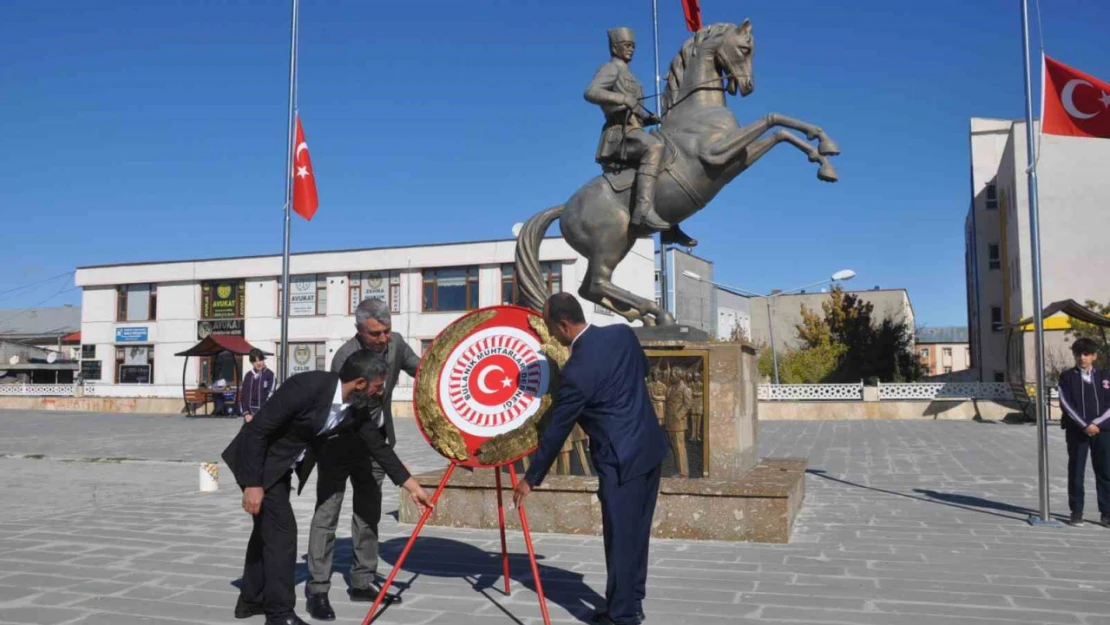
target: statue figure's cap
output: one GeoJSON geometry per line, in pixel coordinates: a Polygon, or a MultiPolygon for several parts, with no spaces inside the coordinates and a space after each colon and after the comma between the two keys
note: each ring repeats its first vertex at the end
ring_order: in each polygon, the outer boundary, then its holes
{"type": "Polygon", "coordinates": [[[627,27],[617,27],[608,30],[609,45],[612,46],[622,42],[635,42],[635,37],[633,31],[627,27]]]}

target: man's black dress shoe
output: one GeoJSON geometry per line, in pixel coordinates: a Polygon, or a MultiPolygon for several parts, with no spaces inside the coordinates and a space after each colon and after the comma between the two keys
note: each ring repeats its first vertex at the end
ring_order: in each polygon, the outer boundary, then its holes
{"type": "Polygon", "coordinates": [[[264,610],[261,604],[245,602],[240,595],[240,597],[238,597],[234,612],[235,619],[244,619],[264,614],[264,610]]]}
{"type": "Polygon", "coordinates": [[[294,613],[291,613],[286,615],[278,617],[268,617],[265,622],[265,625],[310,625],[301,619],[294,613]]]}
{"type": "MultiPolygon", "coordinates": [[[[598,612],[594,614],[593,625],[617,625],[615,621],[612,620],[606,612],[598,612]]],[[[646,620],[645,614],[642,612],[638,612],[635,617],[634,623],[638,625],[646,620]]]]}
{"type": "MultiPolygon", "coordinates": [[[[352,601],[361,602],[372,602],[377,599],[381,588],[374,585],[364,588],[349,588],[348,593],[352,601]]],[[[398,604],[402,603],[402,597],[395,591],[387,594],[383,602],[387,604],[398,604]]]]}
{"type": "Polygon", "coordinates": [[[308,613],[313,619],[327,621],[335,620],[336,616],[328,598],[327,593],[316,593],[318,594],[309,595],[306,600],[306,608],[308,613]]]}

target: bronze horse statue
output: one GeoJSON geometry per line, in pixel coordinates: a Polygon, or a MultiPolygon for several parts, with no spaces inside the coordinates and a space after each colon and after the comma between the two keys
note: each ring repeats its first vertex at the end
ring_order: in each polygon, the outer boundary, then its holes
{"type": "MultiPolygon", "coordinates": [[[[725,94],[747,96],[754,90],[753,63],[754,41],[749,20],[739,25],[724,23],[707,26],[690,37],[670,64],[662,105],[666,112],[657,133],[667,146],[655,191],[656,211],[665,222],[676,225],[704,207],[721,189],[779,143],[787,143],[801,150],[818,167],[818,179],[834,183],[838,176],[827,158],[839,154],[839,148],[820,127],[775,113],[741,128],[726,102],[725,94]],[[785,127],[804,133],[807,140],[819,142],[815,148],[785,127]],[[781,127],[764,136],[772,127],[781,127]]],[[[653,302],[612,284],[610,276],[638,239],[653,232],[630,224],[634,167],[600,174],[578,189],[566,203],[535,214],[521,227],[516,252],[516,270],[524,304],[541,311],[547,296],[538,258],[539,244],[553,220],[560,219],[561,233],[571,247],[588,260],[586,275],[578,294],[617,313],[630,321],[641,320],[646,325],[674,325],[673,316],[653,302]]]]}

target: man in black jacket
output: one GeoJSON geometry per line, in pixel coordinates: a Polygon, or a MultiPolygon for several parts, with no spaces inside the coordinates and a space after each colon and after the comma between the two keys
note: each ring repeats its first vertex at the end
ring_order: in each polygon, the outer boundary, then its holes
{"type": "Polygon", "coordinates": [[[1068,454],[1068,491],[1072,525],[1083,525],[1085,464],[1090,454],[1096,481],[1097,500],[1103,526],[1110,526],[1110,433],[1102,434],[1101,429],[1110,418],[1110,378],[1093,366],[1097,358],[1098,346],[1092,339],[1080,338],[1072,346],[1076,367],[1063,372],[1059,380],[1059,400],[1062,411],[1061,426],[1065,429],[1068,454]]]}
{"type": "Polygon", "coordinates": [[[237,619],[266,613],[266,625],[306,625],[295,613],[294,573],[296,553],[296,521],[289,501],[292,474],[296,472],[299,479],[298,494],[312,470],[325,440],[348,430],[356,431],[365,443],[367,451],[381,466],[392,481],[406,489],[417,505],[430,505],[430,497],[411,476],[376,427],[363,427],[367,412],[363,410],[383,388],[387,368],[382,356],[364,350],[351,356],[338,374],[314,371],[295,375],[284,383],[250,422],[246,423],[222,455],[243,490],[242,508],[254,517],[254,525],[247,549],[241,589],[235,611],[237,619]]]}

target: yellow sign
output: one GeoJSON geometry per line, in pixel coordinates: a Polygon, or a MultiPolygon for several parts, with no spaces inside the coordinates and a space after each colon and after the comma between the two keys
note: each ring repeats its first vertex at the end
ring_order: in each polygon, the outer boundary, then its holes
{"type": "MultiPolygon", "coordinates": [[[[1060,313],[1044,319],[1044,329],[1047,331],[1051,330],[1056,331],[1067,330],[1071,328],[1071,318],[1065,314],[1060,313]]],[[[1029,332],[1034,331],[1034,323],[1030,322],[1021,327],[1022,331],[1029,332]]]]}

